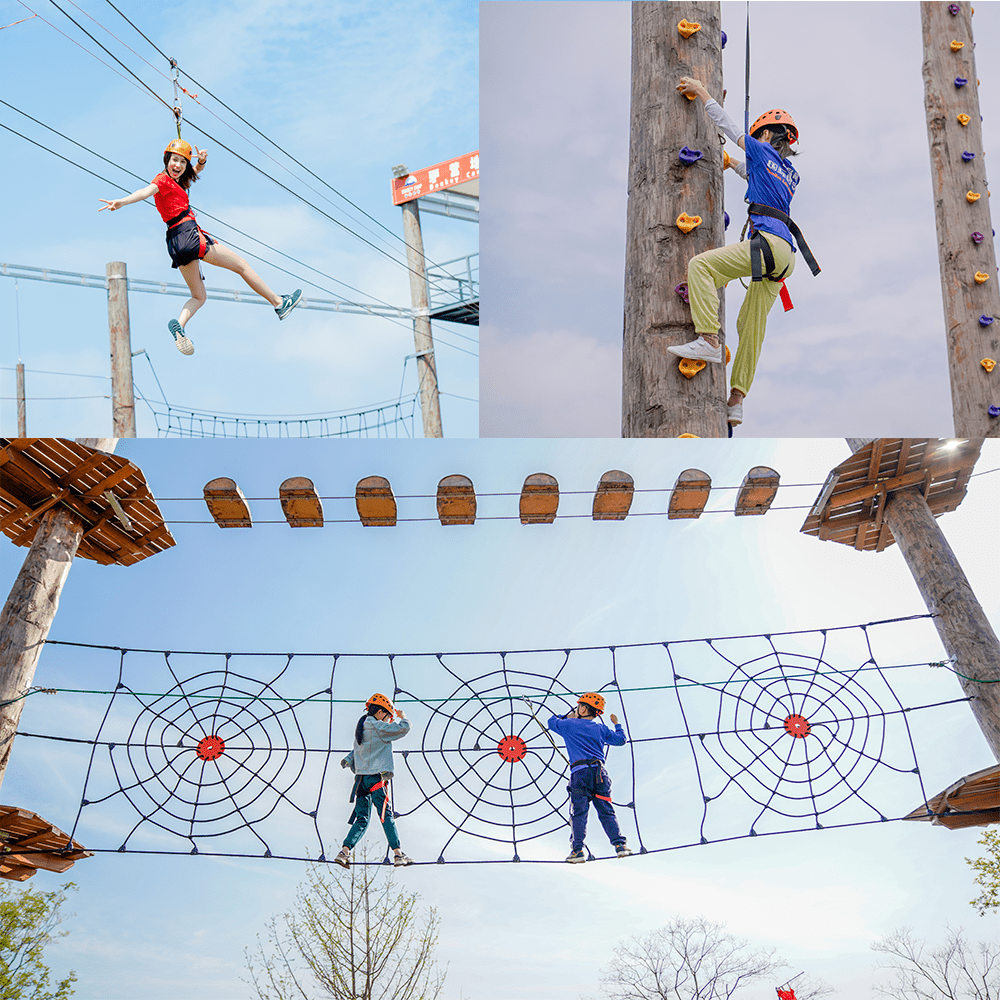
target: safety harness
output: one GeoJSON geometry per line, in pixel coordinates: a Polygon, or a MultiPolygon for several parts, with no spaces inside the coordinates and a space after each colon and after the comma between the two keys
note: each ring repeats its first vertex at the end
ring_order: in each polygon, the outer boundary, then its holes
{"type": "MultiPolygon", "coordinates": [[[[788,266],[779,274],[775,274],[776,266],[772,249],[761,231],[757,230],[752,233],[750,238],[751,264],[751,281],[760,281],[764,278],[781,284],[780,294],[785,312],[790,311],[793,307],[784,279],[788,266]]],[[[818,275],[821,269],[803,237],[800,229],[787,213],[764,204],[754,202],[748,205],[748,218],[741,235],[742,240],[750,223],[750,215],[762,215],[774,218],[784,223],[793,235],[804,258],[814,276],[818,275]]]]}
{"type": "MultiPolygon", "coordinates": [[[[586,766],[602,769],[605,762],[599,759],[581,759],[570,763],[570,771],[578,767],[586,766]]],[[[591,797],[603,800],[608,802],[612,802],[611,797],[600,795],[593,793],[591,797]]]]}
{"type": "MultiPolygon", "coordinates": [[[[390,791],[390,780],[383,772],[379,781],[367,789],[362,787],[362,781],[365,775],[356,775],[349,802],[352,803],[381,789],[385,789],[385,795],[379,821],[384,823],[386,810],[389,801],[390,791]]],[[[355,822],[357,805],[350,819],[351,823],[355,822]]]]}

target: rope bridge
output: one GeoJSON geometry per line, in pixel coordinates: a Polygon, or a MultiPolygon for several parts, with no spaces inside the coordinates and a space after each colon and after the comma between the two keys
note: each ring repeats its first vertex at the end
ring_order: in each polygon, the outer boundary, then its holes
{"type": "Polygon", "coordinates": [[[545,726],[550,715],[567,713],[584,690],[600,690],[626,727],[627,746],[609,749],[607,764],[621,827],[639,854],[753,837],[888,822],[926,800],[910,720],[965,699],[904,705],[889,675],[928,666],[930,662],[881,665],[873,652],[873,634],[892,646],[891,630],[922,616],[819,630],[575,649],[433,654],[279,654],[138,650],[49,640],[49,661],[83,656],[93,677],[95,663],[107,671],[106,690],[57,689],[72,702],[52,702],[50,730],[19,735],[61,745],[60,774],[81,788],[71,835],[96,851],[324,860],[346,833],[351,780],[339,765],[370,691],[390,692],[413,726],[396,744],[392,802],[407,849],[424,863],[556,862],[562,859],[569,830],[566,757],[545,726]]]}

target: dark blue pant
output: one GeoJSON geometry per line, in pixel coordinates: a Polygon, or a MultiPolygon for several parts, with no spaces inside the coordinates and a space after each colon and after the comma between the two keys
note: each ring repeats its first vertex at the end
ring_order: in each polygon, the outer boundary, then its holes
{"type": "Polygon", "coordinates": [[[585,838],[589,806],[593,803],[605,832],[613,846],[624,844],[626,839],[620,831],[611,801],[611,782],[605,768],[596,766],[583,766],[572,771],[570,783],[568,787],[571,799],[572,837],[572,850],[577,851],[582,850],[585,838]]]}

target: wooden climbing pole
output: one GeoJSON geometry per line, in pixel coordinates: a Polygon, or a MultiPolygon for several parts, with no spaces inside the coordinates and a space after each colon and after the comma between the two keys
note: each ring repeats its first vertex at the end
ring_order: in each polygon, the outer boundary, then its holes
{"type": "Polygon", "coordinates": [[[955,429],[957,435],[976,438],[1000,436],[1000,366],[1000,304],[995,243],[990,215],[973,42],[971,3],[921,2],[924,57],[923,70],[927,124],[931,158],[936,222],[955,429]]]}
{"type": "Polygon", "coordinates": [[[682,76],[698,77],[717,100],[722,99],[721,4],[702,0],[688,3],[639,0],[633,4],[630,153],[627,216],[623,370],[623,437],[677,437],[685,433],[703,437],[725,437],[728,393],[725,365],[711,364],[688,380],[679,369],[679,359],[666,349],[695,338],[689,307],[674,288],[686,280],[687,261],[694,255],[724,244],[722,147],[716,129],[698,100],[690,101],[674,89],[682,76]],[[702,219],[697,227],[686,233],[676,226],[681,213],[702,219]],[[684,146],[703,155],[687,165],[679,157],[684,146]],[[687,37],[677,28],[681,22],[701,26],[687,37]]]}

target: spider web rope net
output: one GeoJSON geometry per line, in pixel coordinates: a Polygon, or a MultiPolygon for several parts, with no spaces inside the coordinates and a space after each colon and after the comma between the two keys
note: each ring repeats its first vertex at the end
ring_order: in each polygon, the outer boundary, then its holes
{"type": "MultiPolygon", "coordinates": [[[[18,734],[45,741],[62,782],[80,787],[71,835],[94,851],[328,860],[347,832],[352,774],[340,767],[366,699],[375,689],[390,695],[411,721],[411,731],[396,743],[391,803],[405,848],[424,863],[562,862],[569,831],[568,762],[562,740],[546,728],[549,717],[570,711],[582,691],[601,691],[629,737],[626,746],[606,748],[613,800],[623,833],[637,854],[760,836],[888,822],[927,801],[910,721],[968,698],[921,702],[928,663],[878,663],[872,636],[921,617],[818,630],[588,648],[436,654],[281,654],[138,650],[51,641],[47,658],[67,660],[66,676],[107,677],[104,691],[60,688],[59,709],[46,712],[47,731],[18,734]],[[894,688],[905,673],[906,704],[894,688]]],[[[593,815],[587,832],[590,856],[613,856],[593,815]]],[[[375,819],[365,836],[383,838],[375,819]]],[[[891,635],[880,646],[891,652],[891,635]]]]}

